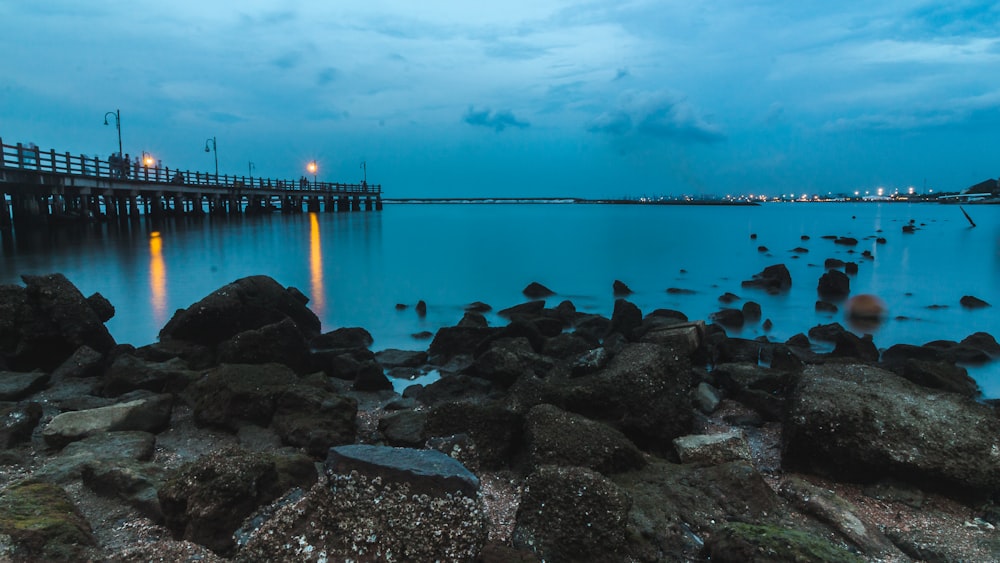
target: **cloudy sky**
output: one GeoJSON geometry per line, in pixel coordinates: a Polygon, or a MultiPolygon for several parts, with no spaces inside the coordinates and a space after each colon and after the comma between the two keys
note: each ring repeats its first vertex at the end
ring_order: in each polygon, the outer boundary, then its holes
{"type": "Polygon", "coordinates": [[[5,143],[33,142],[44,149],[105,156],[118,148],[114,124],[104,127],[104,112],[120,109],[125,152],[150,152],[168,166],[208,171],[215,167],[205,139],[217,138],[220,173],[247,174],[253,161],[255,175],[298,178],[310,160],[318,161],[320,181],[360,181],[365,161],[369,181],[382,183],[387,197],[536,196],[622,197],[644,194],[821,193],[876,189],[958,190],[1000,173],[1000,6],[994,2],[723,0],[507,0],[503,2],[378,0],[354,1],[243,0],[237,3],[205,1],[38,0],[1,2],[0,136],[5,143]]]}

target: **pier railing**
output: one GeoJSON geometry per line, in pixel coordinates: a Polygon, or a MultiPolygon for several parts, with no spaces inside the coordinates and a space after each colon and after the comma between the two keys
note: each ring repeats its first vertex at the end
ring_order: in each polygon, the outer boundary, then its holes
{"type": "Polygon", "coordinates": [[[202,186],[214,188],[284,190],[288,191],[357,194],[381,194],[381,184],[324,182],[309,181],[304,177],[297,180],[268,178],[238,175],[222,175],[167,167],[149,166],[140,161],[114,163],[98,156],[74,155],[67,152],[58,153],[54,149],[42,150],[32,145],[26,146],[21,143],[9,145],[0,140],[0,168],[9,168],[42,172],[70,176],[100,178],[116,181],[181,186],[202,186]]]}

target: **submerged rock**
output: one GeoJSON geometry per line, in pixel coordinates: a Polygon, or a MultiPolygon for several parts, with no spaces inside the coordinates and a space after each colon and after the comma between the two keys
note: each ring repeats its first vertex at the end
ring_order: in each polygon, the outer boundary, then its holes
{"type": "Polygon", "coordinates": [[[792,280],[789,272],[786,266],[782,264],[777,264],[765,268],[762,272],[755,274],[751,280],[742,281],[742,287],[763,289],[770,293],[777,293],[786,291],[792,286],[792,280]]]}

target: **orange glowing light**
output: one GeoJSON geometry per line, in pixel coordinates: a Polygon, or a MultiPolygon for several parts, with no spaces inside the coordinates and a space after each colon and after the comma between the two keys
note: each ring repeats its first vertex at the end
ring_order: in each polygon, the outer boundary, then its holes
{"type": "Polygon", "coordinates": [[[317,171],[317,165],[315,161],[310,161],[307,166],[307,170],[314,175],[317,171]]]}
{"type": "Polygon", "coordinates": [[[166,321],[166,279],[165,266],[162,254],[162,239],[158,231],[152,231],[150,235],[150,278],[151,302],[155,323],[161,327],[166,321]]]}
{"type": "Polygon", "coordinates": [[[310,213],[310,263],[312,308],[317,315],[322,315],[325,307],[321,245],[321,239],[317,213],[310,213]]]}
{"type": "Polygon", "coordinates": [[[143,162],[146,167],[150,167],[153,165],[154,161],[151,155],[146,155],[144,158],[143,162]]]}

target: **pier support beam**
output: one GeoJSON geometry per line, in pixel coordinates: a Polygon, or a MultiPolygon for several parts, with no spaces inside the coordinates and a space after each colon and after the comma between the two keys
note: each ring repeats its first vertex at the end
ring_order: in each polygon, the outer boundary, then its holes
{"type": "Polygon", "coordinates": [[[12,219],[10,206],[7,201],[7,194],[0,192],[0,230],[9,231],[12,229],[12,219]]]}
{"type": "Polygon", "coordinates": [[[361,197],[356,195],[352,200],[352,210],[355,211],[361,211],[361,197]]]}

